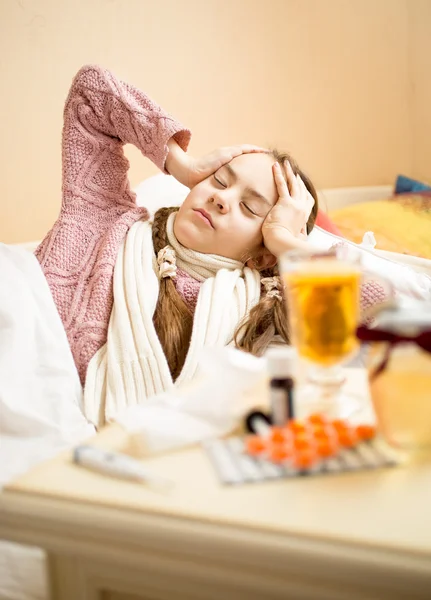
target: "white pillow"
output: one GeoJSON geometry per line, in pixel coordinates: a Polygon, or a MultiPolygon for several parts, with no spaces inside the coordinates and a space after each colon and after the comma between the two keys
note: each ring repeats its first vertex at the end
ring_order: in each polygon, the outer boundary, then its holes
{"type": "MultiPolygon", "coordinates": [[[[360,254],[361,262],[365,270],[370,274],[390,281],[399,295],[417,298],[425,300],[431,300],[431,277],[395,260],[380,256],[371,248],[356,244],[326,231],[316,226],[309,236],[310,242],[317,247],[323,249],[328,249],[337,243],[342,242],[348,245],[352,252],[360,254]]],[[[179,206],[185,199],[189,191],[187,187],[181,184],[173,177],[161,173],[143,181],[135,189],[138,205],[147,207],[150,213],[154,214],[159,208],[166,206],[179,206]]]]}
{"type": "Polygon", "coordinates": [[[188,194],[190,190],[175,179],[174,177],[160,173],[141,182],[134,190],[137,196],[137,202],[138,206],[145,206],[152,215],[159,209],[163,207],[180,206],[188,194]]]}
{"type": "MultiPolygon", "coordinates": [[[[330,248],[335,244],[342,242],[347,246],[353,255],[359,255],[362,266],[367,273],[387,281],[392,285],[397,295],[416,298],[424,300],[431,300],[431,278],[424,273],[418,272],[409,266],[382,256],[378,256],[372,246],[367,244],[357,244],[328,232],[318,227],[314,227],[308,238],[311,243],[319,248],[326,250],[330,248]]],[[[369,231],[364,237],[369,236],[369,231]]],[[[392,253],[384,253],[387,255],[392,253]]]]}

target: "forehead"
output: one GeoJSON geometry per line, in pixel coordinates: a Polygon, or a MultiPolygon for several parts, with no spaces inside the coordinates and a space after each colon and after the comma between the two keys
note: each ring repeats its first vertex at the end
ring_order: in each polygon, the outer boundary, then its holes
{"type": "Polygon", "coordinates": [[[272,155],[263,153],[256,153],[252,154],[244,154],[234,158],[229,163],[237,175],[239,184],[243,187],[247,187],[251,188],[267,198],[272,204],[276,203],[278,196],[272,170],[272,166],[275,161],[272,155]]]}

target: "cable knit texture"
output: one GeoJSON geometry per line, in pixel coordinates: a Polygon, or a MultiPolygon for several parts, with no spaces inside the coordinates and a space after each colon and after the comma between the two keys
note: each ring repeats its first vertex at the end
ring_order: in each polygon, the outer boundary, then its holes
{"type": "MultiPolygon", "coordinates": [[[[61,212],[57,221],[35,253],[45,274],[65,328],[82,383],[91,357],[106,341],[113,300],[113,272],[119,248],[132,223],[149,217],[146,209],[137,207],[135,194],[131,191],[127,177],[129,164],[123,153],[124,143],[132,143],[163,171],[168,150],[166,143],[173,135],[182,148],[186,151],[191,133],[142,93],[131,86],[116,79],[111,73],[96,66],[86,66],[80,70],[74,80],[65,106],[62,148],[63,152],[63,183],[61,212]]],[[[195,284],[189,284],[182,276],[181,285],[189,297],[194,296],[195,284]]]]}
{"type": "Polygon", "coordinates": [[[361,287],[361,313],[368,309],[372,306],[378,303],[381,303],[388,299],[388,294],[382,285],[376,281],[371,280],[364,283],[361,287]]]}
{"type": "Polygon", "coordinates": [[[175,281],[176,288],[178,292],[182,297],[189,309],[194,313],[196,306],[199,292],[202,282],[196,280],[189,276],[183,269],[177,268],[177,272],[176,276],[175,281]]]}

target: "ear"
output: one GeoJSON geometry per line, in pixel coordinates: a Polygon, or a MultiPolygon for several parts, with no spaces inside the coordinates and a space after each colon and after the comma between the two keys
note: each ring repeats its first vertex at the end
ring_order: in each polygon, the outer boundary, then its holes
{"type": "Polygon", "coordinates": [[[247,260],[246,264],[249,268],[254,269],[260,271],[274,267],[277,263],[277,258],[272,254],[264,247],[256,256],[247,260]]]}

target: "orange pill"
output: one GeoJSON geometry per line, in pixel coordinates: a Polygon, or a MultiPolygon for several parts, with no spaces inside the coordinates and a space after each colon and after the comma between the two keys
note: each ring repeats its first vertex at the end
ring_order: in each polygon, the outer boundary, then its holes
{"type": "Polygon", "coordinates": [[[305,469],[310,467],[314,465],[318,460],[318,458],[315,452],[310,450],[303,450],[294,454],[292,458],[292,462],[293,466],[299,469],[305,469]]]}
{"type": "Polygon", "coordinates": [[[325,425],[325,426],[320,425],[313,428],[313,437],[314,437],[316,441],[321,440],[326,440],[330,437],[332,436],[332,432],[329,428],[329,427],[325,425]]]}
{"type": "Polygon", "coordinates": [[[289,421],[288,426],[294,433],[305,432],[307,428],[305,424],[303,422],[293,419],[289,421]]]}
{"type": "Polygon", "coordinates": [[[248,453],[252,455],[256,455],[260,454],[265,450],[266,444],[260,436],[256,435],[246,437],[246,449],[248,453]]]}
{"type": "Polygon", "coordinates": [[[334,429],[338,432],[346,430],[349,426],[346,421],[341,420],[337,419],[338,420],[333,420],[331,424],[334,429]]]}
{"type": "Polygon", "coordinates": [[[338,445],[326,439],[326,440],[323,439],[318,441],[316,448],[317,454],[323,458],[328,458],[337,454],[338,450],[338,445]]]}
{"type": "Polygon", "coordinates": [[[332,436],[337,435],[337,429],[329,422],[325,427],[325,432],[326,432],[328,436],[332,436]]]}
{"type": "Polygon", "coordinates": [[[370,440],[374,438],[376,434],[376,428],[371,425],[367,425],[363,424],[365,425],[360,425],[356,427],[356,433],[359,439],[364,440],[370,440]]]}
{"type": "Polygon", "coordinates": [[[284,443],[286,439],[286,437],[285,433],[281,427],[272,427],[271,430],[270,436],[269,438],[272,443],[284,443]]]}
{"type": "Polygon", "coordinates": [[[355,431],[351,428],[347,428],[343,431],[339,431],[338,436],[338,440],[341,445],[345,447],[352,447],[356,445],[358,441],[358,437],[355,431]]]}
{"type": "Polygon", "coordinates": [[[288,448],[280,445],[273,445],[268,448],[268,456],[269,460],[277,463],[285,461],[289,457],[289,453],[288,448]]]}
{"type": "Polygon", "coordinates": [[[309,423],[313,425],[321,426],[326,424],[328,422],[327,418],[323,415],[319,413],[311,414],[308,418],[309,423]]]}
{"type": "Polygon", "coordinates": [[[301,450],[310,449],[311,446],[312,448],[313,443],[313,439],[306,433],[298,433],[293,439],[293,445],[296,450],[301,450]]]}
{"type": "Polygon", "coordinates": [[[284,440],[289,443],[291,442],[295,434],[295,432],[290,429],[287,425],[282,428],[282,429],[284,440]]]}
{"type": "Polygon", "coordinates": [[[294,440],[294,446],[295,450],[299,451],[303,451],[308,450],[311,448],[311,445],[309,441],[304,439],[294,440]]]}

